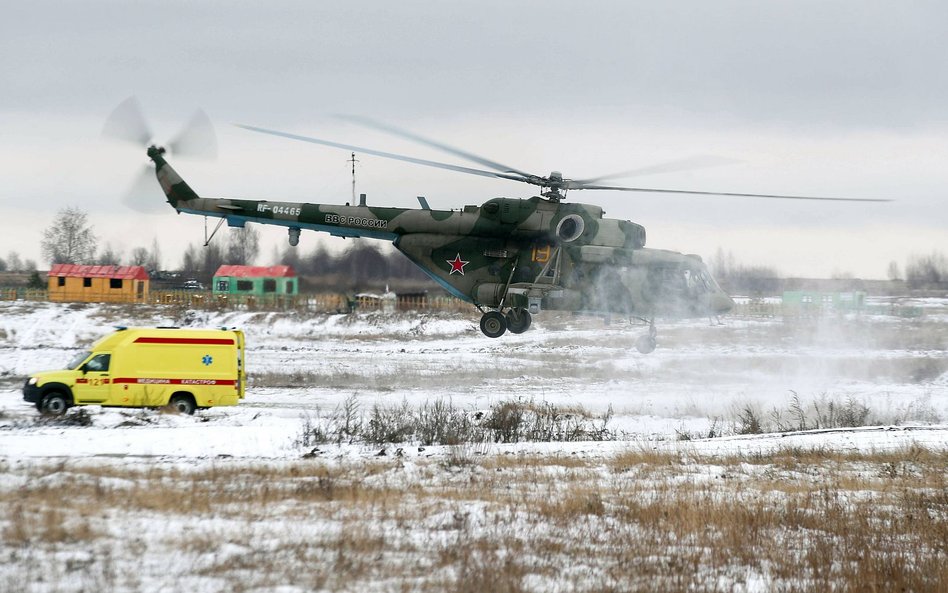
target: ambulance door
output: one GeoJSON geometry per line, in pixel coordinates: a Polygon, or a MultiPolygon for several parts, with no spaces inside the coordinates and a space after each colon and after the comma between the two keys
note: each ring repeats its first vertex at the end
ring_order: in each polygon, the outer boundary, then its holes
{"type": "Polygon", "coordinates": [[[246,377],[245,364],[245,340],[243,332],[239,331],[234,331],[237,345],[237,392],[238,398],[244,398],[246,385],[245,384],[246,377]]]}
{"type": "Polygon", "coordinates": [[[79,368],[81,374],[76,380],[76,388],[74,392],[74,397],[77,403],[93,404],[105,402],[110,397],[111,381],[109,368],[111,359],[111,353],[96,353],[79,368]]]}

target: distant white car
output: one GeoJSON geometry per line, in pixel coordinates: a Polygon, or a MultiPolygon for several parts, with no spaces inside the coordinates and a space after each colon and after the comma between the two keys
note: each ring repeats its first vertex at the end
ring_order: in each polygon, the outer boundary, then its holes
{"type": "Polygon", "coordinates": [[[181,285],[181,289],[186,290],[206,290],[203,284],[195,280],[187,280],[181,285]]]}

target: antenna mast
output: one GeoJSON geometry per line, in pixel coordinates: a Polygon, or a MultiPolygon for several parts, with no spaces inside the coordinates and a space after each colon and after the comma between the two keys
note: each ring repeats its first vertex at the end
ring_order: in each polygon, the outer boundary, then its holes
{"type": "Polygon", "coordinates": [[[356,203],[355,199],[356,195],[356,163],[359,162],[356,158],[355,152],[351,152],[351,158],[346,162],[351,162],[352,166],[351,168],[352,180],[352,191],[351,204],[355,205],[356,203]]]}

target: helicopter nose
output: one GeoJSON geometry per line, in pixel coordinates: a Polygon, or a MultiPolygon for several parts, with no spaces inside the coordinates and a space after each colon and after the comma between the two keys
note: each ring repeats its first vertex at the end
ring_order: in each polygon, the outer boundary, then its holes
{"type": "Polygon", "coordinates": [[[716,292],[711,295],[710,302],[710,308],[714,315],[719,315],[729,312],[735,305],[734,301],[726,293],[720,292],[716,292]]]}

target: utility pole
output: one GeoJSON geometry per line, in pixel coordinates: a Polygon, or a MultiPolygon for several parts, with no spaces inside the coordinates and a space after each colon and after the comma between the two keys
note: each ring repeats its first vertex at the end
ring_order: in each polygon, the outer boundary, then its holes
{"type": "Polygon", "coordinates": [[[355,196],[356,198],[356,163],[359,162],[356,158],[356,154],[352,151],[350,160],[346,162],[351,162],[352,186],[352,195],[350,204],[355,205],[356,203],[355,196]]]}

